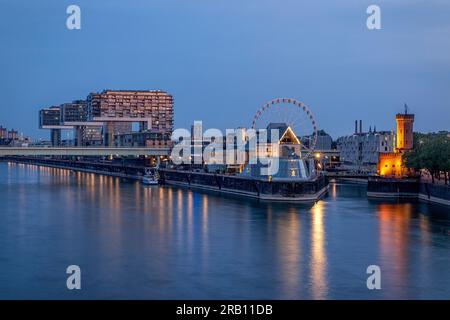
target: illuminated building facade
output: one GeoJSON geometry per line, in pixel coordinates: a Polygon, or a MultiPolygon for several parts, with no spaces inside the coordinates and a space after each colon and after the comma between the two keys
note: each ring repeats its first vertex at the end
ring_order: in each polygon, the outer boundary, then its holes
{"type": "Polygon", "coordinates": [[[119,122],[140,123],[140,131],[157,130],[163,134],[171,134],[173,130],[173,97],[169,94],[163,91],[157,90],[105,90],[100,93],[90,93],[87,99],[88,120],[92,121],[105,122],[104,139],[105,145],[112,146],[114,143],[114,135],[128,132],[126,130],[117,130],[112,123],[119,122]]]}
{"type": "Polygon", "coordinates": [[[413,132],[414,114],[408,114],[406,109],[405,114],[396,114],[397,132],[397,146],[396,148],[398,152],[412,150],[413,146],[413,132]]]}
{"type": "Polygon", "coordinates": [[[245,157],[250,160],[242,168],[241,176],[262,179],[268,179],[269,181],[298,180],[309,180],[316,177],[315,159],[302,159],[301,150],[301,142],[291,127],[284,123],[270,123],[267,127],[267,144],[259,140],[256,151],[247,140],[246,150],[249,154],[245,157]],[[278,165],[274,172],[264,176],[262,168],[267,167],[260,160],[252,159],[253,157],[264,158],[277,158],[278,165]],[[272,132],[277,131],[276,140],[272,139],[272,132]]]}
{"type": "Polygon", "coordinates": [[[385,153],[380,153],[377,171],[380,176],[391,177],[395,177],[399,178],[408,174],[408,170],[403,163],[403,155],[405,151],[410,151],[413,147],[413,132],[414,114],[407,114],[407,110],[405,107],[405,113],[396,115],[397,132],[396,147],[395,152],[385,153]]]}

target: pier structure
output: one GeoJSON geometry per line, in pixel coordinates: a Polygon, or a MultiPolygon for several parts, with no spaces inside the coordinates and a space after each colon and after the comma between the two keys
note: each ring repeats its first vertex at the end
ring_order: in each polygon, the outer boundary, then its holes
{"type": "Polygon", "coordinates": [[[164,169],[159,170],[161,183],[169,185],[222,193],[268,201],[308,203],[313,203],[321,198],[328,190],[328,179],[324,176],[319,176],[309,180],[301,180],[297,179],[285,180],[266,180],[258,179],[237,175],[229,175],[199,172],[164,169]]]}

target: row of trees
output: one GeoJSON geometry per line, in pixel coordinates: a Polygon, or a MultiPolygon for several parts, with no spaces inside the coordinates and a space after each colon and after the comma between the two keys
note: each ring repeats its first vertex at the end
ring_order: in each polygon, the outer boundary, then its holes
{"type": "Polygon", "coordinates": [[[450,171],[450,138],[447,133],[432,133],[430,134],[414,133],[414,147],[412,151],[405,153],[404,158],[405,163],[408,168],[412,168],[417,172],[421,169],[427,170],[431,176],[433,184],[437,178],[441,181],[442,177],[445,181],[445,185],[449,183],[450,171]]]}

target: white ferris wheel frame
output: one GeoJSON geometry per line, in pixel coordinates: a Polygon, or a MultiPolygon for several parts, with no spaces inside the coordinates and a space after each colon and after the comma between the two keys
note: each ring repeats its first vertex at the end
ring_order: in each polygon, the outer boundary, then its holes
{"type": "Polygon", "coordinates": [[[277,98],[269,101],[262,106],[256,113],[253,119],[252,125],[252,129],[257,130],[256,125],[258,120],[262,115],[265,112],[270,108],[282,104],[291,104],[299,108],[302,112],[306,113],[307,117],[311,122],[313,130],[313,138],[311,144],[308,148],[302,144],[301,148],[307,152],[305,157],[310,157],[315,150],[317,143],[318,134],[317,123],[311,111],[306,104],[302,102],[292,98],[277,98]]]}

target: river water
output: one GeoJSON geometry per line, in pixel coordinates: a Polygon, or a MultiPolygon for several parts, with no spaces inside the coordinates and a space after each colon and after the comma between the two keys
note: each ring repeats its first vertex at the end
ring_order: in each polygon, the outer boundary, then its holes
{"type": "Polygon", "coordinates": [[[0,298],[55,299],[342,299],[450,299],[450,208],[419,203],[371,201],[366,198],[364,185],[331,183],[328,195],[314,205],[264,203],[249,199],[168,187],[144,187],[138,182],[109,177],[27,165],[0,163],[0,298]],[[66,267],[77,264],[81,269],[81,290],[68,290],[66,286],[66,267]],[[368,276],[366,270],[369,265],[378,265],[381,271],[381,290],[368,290],[366,283],[368,276]]]}

